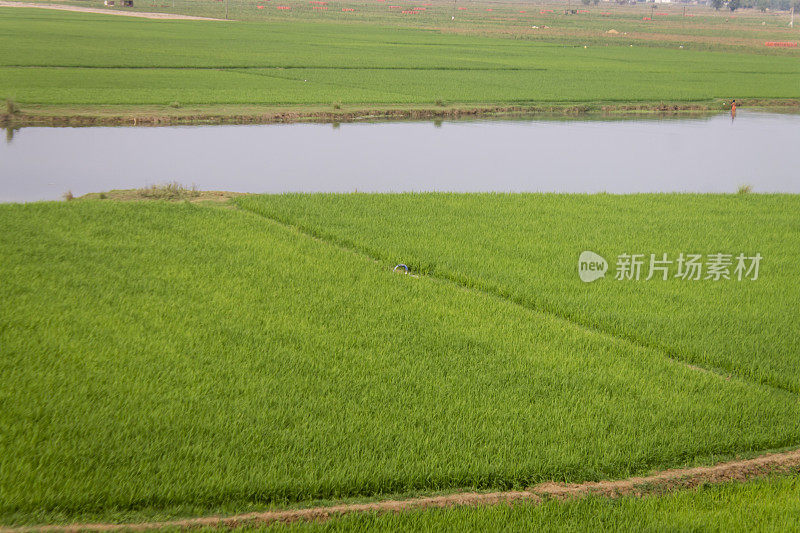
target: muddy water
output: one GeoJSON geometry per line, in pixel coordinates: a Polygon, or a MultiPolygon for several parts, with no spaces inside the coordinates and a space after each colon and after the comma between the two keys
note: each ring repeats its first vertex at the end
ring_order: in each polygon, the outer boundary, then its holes
{"type": "Polygon", "coordinates": [[[520,191],[637,193],[642,192],[734,192],[742,184],[750,184],[755,192],[800,192],[800,116],[740,111],[735,121],[728,115],[684,119],[547,121],[543,120],[315,124],[133,128],[25,128],[7,133],[5,141],[0,140],[0,201],[15,202],[60,199],[67,190],[76,195],[113,189],[126,189],[173,181],[203,189],[277,193],[283,192],[520,191]]]}

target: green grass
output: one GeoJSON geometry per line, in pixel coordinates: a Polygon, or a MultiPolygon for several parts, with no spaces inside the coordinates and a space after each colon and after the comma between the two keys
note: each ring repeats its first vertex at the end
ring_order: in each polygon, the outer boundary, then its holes
{"type": "Polygon", "coordinates": [[[454,531],[628,531],[632,532],[651,531],[765,532],[792,531],[800,530],[800,477],[774,477],[744,484],[732,483],[640,499],[629,497],[613,500],[596,497],[565,503],[552,501],[541,505],[525,503],[487,507],[466,507],[451,509],[434,509],[377,515],[373,513],[352,514],[326,522],[309,523],[301,522],[290,525],[278,525],[259,529],[263,531],[454,531]]]}
{"type": "Polygon", "coordinates": [[[364,104],[432,104],[439,100],[460,104],[481,103],[706,101],[717,98],[800,98],[800,73],[795,56],[612,45],[583,47],[584,41],[561,43],[442,33],[437,31],[365,24],[300,20],[261,22],[158,21],[18,8],[0,8],[0,96],[16,100],[23,108],[27,105],[165,105],[178,101],[183,105],[259,104],[263,105],[364,104]]]}
{"type": "MultiPolygon", "coordinates": [[[[390,267],[246,211],[159,202],[128,203],[101,200],[0,206],[0,372],[6,385],[0,391],[0,524],[121,516],[149,508],[161,516],[175,508],[242,510],[257,505],[290,505],[316,498],[342,498],[414,491],[520,487],[546,480],[582,481],[616,477],[796,444],[800,439],[798,396],[734,377],[729,380],[673,361],[659,351],[585,328],[551,314],[532,311],[499,297],[432,278],[392,273],[390,267]]],[[[367,214],[377,237],[395,231],[369,209],[389,200],[380,214],[413,234],[415,213],[427,212],[432,246],[447,241],[472,250],[471,276],[483,273],[479,263],[512,251],[510,238],[494,236],[491,224],[523,225],[532,212],[501,220],[502,208],[489,219],[476,203],[472,220],[451,234],[442,216],[454,211],[446,203],[539,202],[536,213],[572,203],[572,197],[433,197],[296,197],[257,199],[247,206],[319,210],[331,232],[346,224],[330,215],[331,199],[355,222],[367,214]],[[497,246],[495,254],[486,256],[476,237],[497,246]],[[394,218],[393,209],[407,214],[402,220],[394,218]]],[[[771,266],[764,271],[764,284],[740,287],[773,287],[778,298],[787,298],[797,282],[785,275],[789,257],[771,252],[798,249],[781,221],[797,212],[793,196],[764,198],[773,220],[755,219],[750,226],[771,266]]],[[[574,262],[568,234],[557,239],[543,231],[520,234],[514,248],[530,251],[531,278],[544,276],[533,259],[564,240],[556,260],[574,262]]],[[[696,204],[722,222],[736,207],[717,197],[682,197],[682,216],[692,218],[696,204]]],[[[692,312],[647,311],[655,322],[665,317],[693,338],[716,335],[706,323],[686,323],[692,312]]],[[[641,201],[630,199],[631,209],[617,209],[629,229],[639,222],[641,201]]],[[[570,279],[550,274],[549,282],[562,284],[565,307],[576,298],[570,279]]],[[[604,294],[611,284],[591,286],[595,306],[621,295],[604,294]]],[[[762,317],[776,330],[788,318],[770,314],[762,317]]],[[[780,346],[757,359],[781,361],[780,346]]],[[[695,233],[674,226],[675,238],[691,238],[695,233]]],[[[453,250],[440,247],[442,265],[453,250]]],[[[394,256],[394,244],[385,243],[387,256],[394,256]]],[[[509,262],[509,277],[519,271],[509,262]]]]}
{"type": "Polygon", "coordinates": [[[800,196],[768,195],[649,195],[627,196],[597,195],[467,195],[449,194],[361,195],[295,195],[241,198],[240,205],[364,251],[387,262],[403,262],[420,271],[503,296],[536,309],[655,348],[679,360],[741,376],[747,379],[800,393],[800,323],[796,299],[800,286],[797,270],[800,263],[800,196]],[[603,255],[613,268],[620,253],[667,254],[674,260],[681,253],[761,253],[764,258],[760,278],[756,282],[660,280],[634,282],[614,281],[612,276],[587,286],[577,277],[577,258],[584,249],[603,255]]]}

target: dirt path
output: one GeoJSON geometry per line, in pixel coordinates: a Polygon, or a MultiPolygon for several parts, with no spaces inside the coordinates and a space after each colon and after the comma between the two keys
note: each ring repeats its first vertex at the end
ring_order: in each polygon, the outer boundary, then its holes
{"type": "Polygon", "coordinates": [[[126,11],[116,11],[109,9],[93,8],[77,6],[57,4],[42,4],[22,2],[0,0],[0,7],[15,7],[36,8],[60,10],[102,14],[166,20],[223,20],[220,19],[165,13],[140,12],[126,11]]]}
{"type": "Polygon", "coordinates": [[[544,483],[523,491],[509,491],[489,493],[478,493],[472,492],[398,500],[388,500],[359,504],[347,504],[299,509],[248,513],[225,517],[214,516],[161,522],[114,524],[108,523],[53,525],[13,528],[0,528],[0,533],[24,533],[37,531],[68,532],[87,530],[99,531],[130,530],[140,531],[165,528],[178,529],[209,527],[233,527],[305,520],[323,520],[349,513],[362,512],[398,512],[416,509],[473,505],[489,505],[519,501],[538,503],[546,499],[572,500],[594,495],[612,498],[629,495],[635,496],[696,487],[702,484],[749,480],[772,473],[800,473],[800,449],[765,455],[751,459],[721,463],[714,466],[669,470],[644,477],[637,477],[614,481],[591,482],[576,484],[544,483]]]}

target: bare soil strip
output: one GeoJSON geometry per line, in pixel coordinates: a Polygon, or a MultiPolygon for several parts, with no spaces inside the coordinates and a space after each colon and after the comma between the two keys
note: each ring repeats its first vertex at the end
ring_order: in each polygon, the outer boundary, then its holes
{"type": "Polygon", "coordinates": [[[57,532],[130,530],[141,531],[167,528],[182,529],[210,527],[231,528],[246,525],[261,525],[282,522],[286,523],[302,520],[326,520],[349,513],[368,512],[400,512],[418,509],[476,505],[490,505],[524,501],[535,504],[548,500],[566,501],[579,499],[592,495],[613,498],[624,496],[640,497],[649,494],[657,494],[679,489],[688,489],[707,484],[750,480],[770,474],[785,473],[800,473],[800,449],[769,454],[750,459],[727,462],[712,466],[667,470],[648,476],[612,481],[590,482],[578,484],[543,483],[522,491],[508,491],[488,493],[469,492],[401,500],[388,500],[356,504],[347,504],[299,509],[247,513],[225,517],[215,516],[156,522],[115,524],[111,523],[92,523],[61,525],[50,525],[0,529],[0,533],[24,533],[38,531],[57,532]]]}
{"type": "Polygon", "coordinates": [[[116,11],[108,9],[93,8],[77,6],[57,4],[42,4],[22,2],[0,0],[0,7],[15,7],[38,8],[101,14],[126,16],[152,19],[173,20],[223,20],[219,19],[167,13],[139,12],[127,11],[116,11]]]}

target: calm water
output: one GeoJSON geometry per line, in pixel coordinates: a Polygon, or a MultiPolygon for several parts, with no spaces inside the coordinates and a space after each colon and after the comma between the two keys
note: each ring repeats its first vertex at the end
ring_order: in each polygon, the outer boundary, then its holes
{"type": "Polygon", "coordinates": [[[327,191],[331,192],[470,191],[637,192],[733,192],[742,184],[751,184],[756,192],[800,192],[800,116],[741,112],[733,122],[728,114],[709,118],[611,121],[509,121],[364,123],[333,125],[315,124],[138,128],[22,128],[6,142],[0,141],[0,201],[12,202],[59,199],[69,189],[74,195],[174,181],[204,189],[248,192],[327,191]]]}

